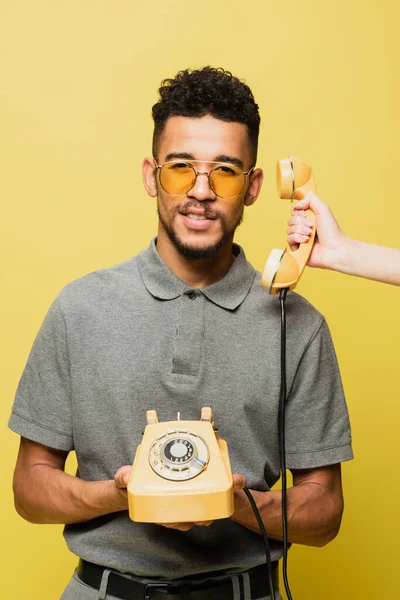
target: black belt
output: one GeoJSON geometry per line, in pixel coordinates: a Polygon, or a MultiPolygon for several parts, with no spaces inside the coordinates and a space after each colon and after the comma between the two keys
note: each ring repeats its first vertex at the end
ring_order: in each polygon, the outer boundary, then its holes
{"type": "MultiPolygon", "coordinates": [[[[172,581],[167,582],[154,580],[151,584],[146,584],[131,578],[127,575],[111,570],[108,581],[107,594],[126,600],[178,600],[188,598],[192,600],[234,600],[232,582],[230,575],[221,581],[210,581],[204,582],[205,574],[201,575],[201,583],[192,578],[181,579],[177,585],[172,581]]],[[[250,578],[252,599],[258,599],[269,595],[267,566],[263,564],[246,571],[250,578]]],[[[100,589],[103,573],[106,568],[80,559],[77,570],[77,574],[80,580],[89,586],[98,590],[100,589]]],[[[278,560],[272,563],[272,576],[274,588],[278,590],[278,560]]],[[[209,572],[210,578],[214,575],[209,572]]],[[[239,572],[239,581],[242,579],[239,572]]]]}

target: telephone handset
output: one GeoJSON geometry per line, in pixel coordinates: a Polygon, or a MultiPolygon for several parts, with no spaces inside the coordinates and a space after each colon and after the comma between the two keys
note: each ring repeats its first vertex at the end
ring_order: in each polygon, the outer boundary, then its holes
{"type": "MultiPolygon", "coordinates": [[[[268,290],[270,294],[278,294],[283,289],[293,290],[298,282],[311,253],[315,236],[315,213],[309,208],[306,212],[307,218],[313,222],[312,232],[307,242],[301,244],[295,252],[278,249],[272,250],[266,262],[261,281],[261,285],[268,290]]],[[[307,163],[298,158],[290,156],[277,162],[277,185],[280,198],[301,200],[309,190],[315,192],[315,185],[311,168],[307,163]]]]}
{"type": "Polygon", "coordinates": [[[210,407],[202,407],[200,421],[181,421],[179,413],[177,421],[159,422],[156,410],[146,411],[147,425],[144,431],[142,441],[137,449],[127,489],[128,493],[129,515],[132,521],[154,523],[199,522],[230,517],[234,510],[232,476],[226,442],[219,437],[210,407]]]}

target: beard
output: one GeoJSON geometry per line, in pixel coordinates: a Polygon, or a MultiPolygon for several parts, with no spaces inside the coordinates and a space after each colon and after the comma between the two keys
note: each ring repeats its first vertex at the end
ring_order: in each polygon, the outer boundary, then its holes
{"type": "MultiPolygon", "coordinates": [[[[187,244],[181,239],[173,228],[174,216],[183,208],[187,209],[197,204],[195,202],[189,201],[174,208],[174,214],[170,211],[171,218],[168,223],[160,211],[160,202],[157,203],[157,211],[159,220],[173,245],[182,256],[189,260],[193,261],[203,259],[210,259],[216,256],[218,252],[229,240],[233,238],[234,233],[237,228],[243,221],[243,207],[238,217],[232,226],[228,229],[223,216],[217,211],[210,211],[214,217],[219,218],[221,225],[221,235],[219,239],[212,244],[201,246],[196,246],[187,244]]],[[[209,207],[205,202],[201,205],[208,211],[209,207]]]]}

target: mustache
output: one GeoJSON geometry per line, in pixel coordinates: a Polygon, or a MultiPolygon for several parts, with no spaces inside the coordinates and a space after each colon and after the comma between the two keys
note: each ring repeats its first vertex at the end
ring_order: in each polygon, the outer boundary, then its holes
{"type": "Polygon", "coordinates": [[[216,218],[221,216],[219,212],[211,208],[210,203],[206,201],[199,202],[195,200],[189,200],[179,204],[175,206],[175,212],[187,212],[191,208],[195,208],[201,210],[204,214],[206,218],[216,218]]]}

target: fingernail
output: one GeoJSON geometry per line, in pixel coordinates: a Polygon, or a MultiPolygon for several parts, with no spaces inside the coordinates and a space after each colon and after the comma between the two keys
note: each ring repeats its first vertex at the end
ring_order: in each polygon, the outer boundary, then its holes
{"type": "Polygon", "coordinates": [[[306,219],[305,222],[305,224],[309,226],[310,227],[314,226],[313,225],[313,222],[309,220],[306,219]]]}

